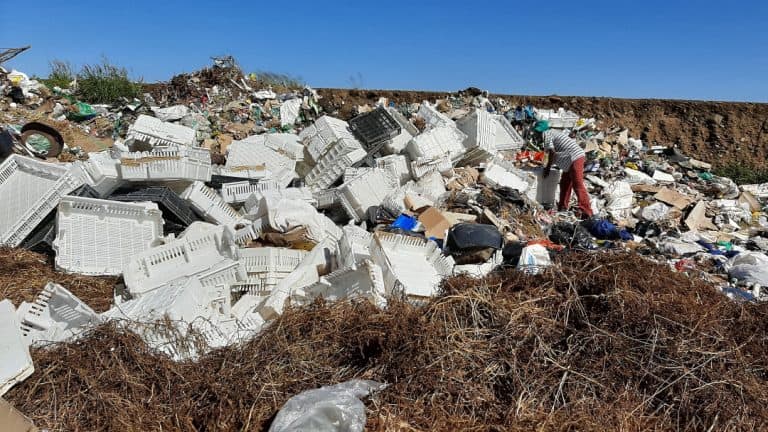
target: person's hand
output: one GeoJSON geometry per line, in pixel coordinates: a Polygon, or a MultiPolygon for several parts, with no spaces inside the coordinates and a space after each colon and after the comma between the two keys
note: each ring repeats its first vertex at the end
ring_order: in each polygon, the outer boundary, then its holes
{"type": "Polygon", "coordinates": [[[543,171],[543,177],[546,178],[550,175],[551,168],[549,167],[545,167],[543,171]]]}

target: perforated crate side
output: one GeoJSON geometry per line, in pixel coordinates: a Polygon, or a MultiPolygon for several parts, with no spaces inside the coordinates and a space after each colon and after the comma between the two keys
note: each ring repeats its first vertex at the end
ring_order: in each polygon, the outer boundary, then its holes
{"type": "Polygon", "coordinates": [[[182,198],[186,199],[192,206],[196,210],[200,213],[203,218],[211,222],[223,225],[235,225],[241,217],[230,205],[225,202],[221,196],[212,189],[204,185],[204,183],[197,181],[188,187],[183,194],[182,198]]]}

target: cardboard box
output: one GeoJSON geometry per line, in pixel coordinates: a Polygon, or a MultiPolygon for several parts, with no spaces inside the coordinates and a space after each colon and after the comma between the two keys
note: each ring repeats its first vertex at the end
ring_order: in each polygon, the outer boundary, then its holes
{"type": "Polygon", "coordinates": [[[424,233],[426,238],[433,237],[439,239],[444,239],[448,230],[452,225],[449,219],[440,211],[433,206],[421,213],[418,219],[420,223],[424,226],[425,231],[424,233]]]}
{"type": "Polygon", "coordinates": [[[35,427],[31,420],[29,419],[17,410],[9,403],[0,397],[0,430],[4,432],[37,432],[40,430],[35,427]]]}

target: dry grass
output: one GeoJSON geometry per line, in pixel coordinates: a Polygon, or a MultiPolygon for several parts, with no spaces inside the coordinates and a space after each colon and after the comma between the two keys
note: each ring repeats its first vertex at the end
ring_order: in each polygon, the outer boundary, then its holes
{"type": "Polygon", "coordinates": [[[111,306],[113,299],[113,290],[117,277],[96,277],[62,273],[55,270],[50,258],[45,255],[21,249],[0,248],[0,299],[5,298],[9,299],[17,306],[23,301],[32,302],[48,282],[58,283],[84,301],[98,312],[106,311],[111,306]]]}
{"type": "Polygon", "coordinates": [[[421,308],[397,301],[381,311],[366,303],[315,304],[308,308],[290,309],[250,343],[213,352],[196,362],[175,363],[149,352],[138,337],[110,326],[101,327],[83,341],[34,352],[37,372],[7,395],[10,400],[40,426],[58,430],[209,430],[236,431],[266,430],[276,412],[289,397],[301,391],[354,378],[368,378],[391,384],[368,402],[368,430],[602,430],[765,430],[768,421],[766,373],[768,366],[768,348],[765,338],[767,305],[737,305],[707,285],[630,254],[573,254],[560,257],[560,266],[535,277],[508,270],[481,281],[459,276],[444,282],[444,293],[421,308]]]}

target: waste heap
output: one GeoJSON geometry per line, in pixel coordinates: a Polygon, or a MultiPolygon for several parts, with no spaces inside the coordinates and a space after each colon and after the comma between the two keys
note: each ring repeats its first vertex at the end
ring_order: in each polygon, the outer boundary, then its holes
{"type": "MultiPolygon", "coordinates": [[[[502,99],[491,101],[481,93],[410,105],[381,100],[376,107],[362,106],[349,122],[321,112],[312,88],[277,95],[272,89],[258,89],[225,64],[192,76],[181,77],[141,101],[121,107],[95,107],[89,121],[101,118],[114,125],[112,146],[92,153],[70,147],[51,121],[81,121],[55,107],[49,118],[31,125],[4,124],[0,138],[5,158],[0,166],[0,245],[51,254],[59,271],[84,275],[121,277],[110,309],[99,314],[63,286],[50,281],[31,304],[3,301],[0,395],[34,373],[29,347],[75,340],[88,330],[108,322],[134,331],[151,347],[175,360],[193,359],[213,349],[248,341],[270,325],[291,305],[308,305],[318,300],[364,299],[382,309],[393,299],[420,305],[437,295],[442,279],[454,275],[483,277],[502,265],[537,275],[564,251],[632,251],[714,284],[735,301],[764,301],[762,286],[768,285],[768,221],[765,216],[768,185],[741,185],[710,173],[711,165],[682,155],[674,146],[647,145],[620,129],[599,130],[595,121],[569,111],[510,106],[502,99]],[[587,153],[585,172],[595,218],[581,221],[571,213],[551,210],[557,196],[559,172],[543,177],[544,153],[530,140],[532,123],[546,119],[553,128],[573,131],[587,153]],[[184,102],[159,108],[157,101],[184,102]]],[[[16,106],[46,99],[38,85],[16,71],[3,75],[3,92],[16,106]]]]}

